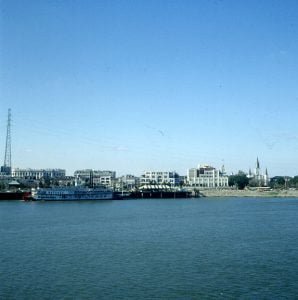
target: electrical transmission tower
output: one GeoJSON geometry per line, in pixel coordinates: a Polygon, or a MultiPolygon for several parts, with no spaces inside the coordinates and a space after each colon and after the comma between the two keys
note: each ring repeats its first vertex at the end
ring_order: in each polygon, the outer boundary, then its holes
{"type": "Polygon", "coordinates": [[[1,166],[1,172],[5,173],[7,175],[11,175],[11,109],[8,109],[7,129],[5,151],[4,164],[2,168],[1,166]]]}

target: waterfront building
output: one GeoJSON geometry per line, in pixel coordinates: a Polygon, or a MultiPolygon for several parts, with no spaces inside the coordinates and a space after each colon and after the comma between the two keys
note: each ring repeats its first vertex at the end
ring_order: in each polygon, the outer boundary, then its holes
{"type": "Polygon", "coordinates": [[[228,176],[223,172],[224,168],[223,167],[221,171],[211,166],[207,165],[199,165],[198,168],[194,168],[188,169],[187,176],[187,181],[190,186],[209,188],[229,187],[228,186],[228,176]]]}
{"type": "Polygon", "coordinates": [[[17,178],[38,180],[44,178],[53,179],[64,178],[66,173],[67,172],[63,169],[33,169],[29,168],[23,169],[17,168],[13,168],[12,171],[12,177],[17,178]]]}
{"type": "Polygon", "coordinates": [[[249,172],[247,177],[250,179],[250,185],[261,186],[268,186],[269,182],[269,177],[267,167],[263,173],[260,166],[260,163],[258,157],[257,157],[254,173],[249,168],[249,172]]]}
{"type": "Polygon", "coordinates": [[[181,176],[180,174],[179,178],[179,182],[180,186],[186,185],[187,183],[187,176],[185,175],[181,176]]]}
{"type": "Polygon", "coordinates": [[[58,185],[63,187],[70,186],[75,186],[75,177],[73,176],[65,176],[65,177],[58,180],[58,185]]]}
{"type": "Polygon", "coordinates": [[[85,170],[75,170],[74,175],[78,183],[78,184],[82,184],[89,183],[91,177],[92,177],[93,185],[97,186],[102,185],[109,187],[112,187],[115,181],[116,177],[116,173],[115,171],[101,170],[83,169],[85,170]]]}
{"type": "Polygon", "coordinates": [[[141,175],[140,179],[140,183],[141,185],[148,184],[162,184],[179,185],[180,181],[180,178],[178,174],[174,171],[146,171],[141,175]]]}
{"type": "Polygon", "coordinates": [[[120,177],[117,179],[116,188],[121,189],[126,189],[131,190],[135,188],[135,187],[139,185],[140,179],[137,177],[133,175],[127,174],[129,175],[124,175],[120,177]]]}
{"type": "Polygon", "coordinates": [[[8,174],[4,172],[0,172],[0,180],[6,180],[7,179],[8,180],[12,178],[12,176],[10,175],[6,175],[8,174]]]}

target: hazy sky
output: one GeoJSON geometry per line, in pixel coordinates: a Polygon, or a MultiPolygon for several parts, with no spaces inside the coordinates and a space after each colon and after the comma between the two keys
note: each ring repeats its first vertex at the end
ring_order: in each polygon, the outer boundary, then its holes
{"type": "Polygon", "coordinates": [[[258,155],[262,168],[268,167],[269,175],[298,175],[298,0],[253,0],[139,1],[135,0],[119,1],[70,1],[64,0],[27,1],[1,0],[0,5],[1,10],[0,61],[0,164],[4,157],[7,111],[12,108],[12,167],[51,168],[65,168],[70,176],[76,169],[86,168],[115,170],[118,175],[129,173],[139,175],[145,170],[175,170],[183,175],[187,169],[201,163],[206,163],[219,167],[224,163],[228,172],[253,169],[258,155]]]}

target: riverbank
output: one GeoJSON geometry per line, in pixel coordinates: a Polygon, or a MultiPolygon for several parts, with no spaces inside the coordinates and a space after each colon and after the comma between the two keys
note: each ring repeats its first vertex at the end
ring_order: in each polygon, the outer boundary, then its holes
{"type": "Polygon", "coordinates": [[[298,199],[298,190],[248,190],[244,190],[222,189],[207,189],[205,190],[200,190],[200,197],[297,197],[298,199]]]}

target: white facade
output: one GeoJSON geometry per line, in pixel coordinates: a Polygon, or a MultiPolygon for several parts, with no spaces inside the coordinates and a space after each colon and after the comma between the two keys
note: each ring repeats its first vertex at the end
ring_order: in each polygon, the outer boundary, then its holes
{"type": "Polygon", "coordinates": [[[259,186],[268,186],[269,182],[269,178],[267,169],[266,167],[265,173],[262,173],[260,166],[259,160],[257,157],[256,166],[254,172],[254,174],[253,175],[250,169],[247,177],[250,179],[254,180],[258,187],[259,186]]]}
{"type": "Polygon", "coordinates": [[[120,188],[125,187],[131,189],[135,187],[139,184],[139,178],[133,175],[127,174],[129,175],[120,176],[122,177],[118,178],[118,187],[120,188]]]}
{"type": "Polygon", "coordinates": [[[18,178],[31,179],[36,179],[49,178],[53,179],[54,178],[61,178],[65,177],[66,171],[63,169],[33,169],[27,168],[29,169],[24,169],[14,168],[16,169],[12,169],[12,177],[18,178]]]}
{"type": "Polygon", "coordinates": [[[92,176],[93,184],[96,185],[102,185],[110,187],[112,186],[115,180],[116,176],[116,172],[114,171],[106,171],[96,170],[87,169],[83,170],[78,170],[74,172],[74,175],[77,180],[85,182],[90,179],[90,176],[92,176]]]}
{"type": "Polygon", "coordinates": [[[174,171],[169,172],[159,171],[147,171],[141,176],[140,181],[140,183],[141,185],[146,184],[165,184],[178,185],[180,181],[179,175],[174,171]]]}
{"type": "Polygon", "coordinates": [[[200,166],[199,164],[198,168],[192,168],[188,170],[187,175],[187,180],[189,185],[194,186],[200,187],[209,188],[228,187],[228,178],[225,174],[211,166],[206,165],[200,166]]]}

